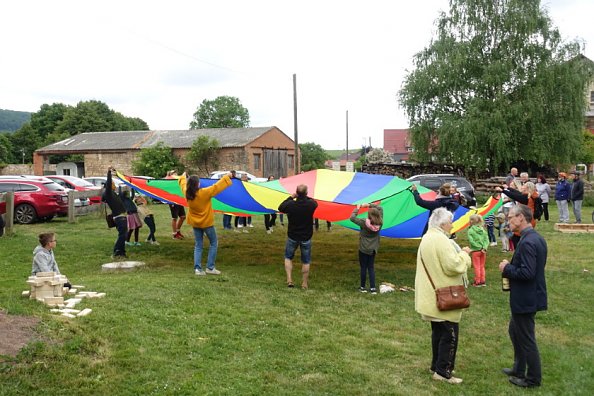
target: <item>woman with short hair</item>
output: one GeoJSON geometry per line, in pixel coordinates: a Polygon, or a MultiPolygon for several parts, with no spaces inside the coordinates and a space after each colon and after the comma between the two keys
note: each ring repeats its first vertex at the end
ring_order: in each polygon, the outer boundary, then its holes
{"type": "Polygon", "coordinates": [[[462,309],[443,311],[438,310],[436,300],[435,290],[430,282],[428,272],[436,288],[463,284],[467,285],[466,273],[471,263],[469,247],[460,248],[450,237],[452,226],[453,214],[445,208],[438,208],[433,211],[428,223],[428,229],[420,243],[417,255],[417,262],[415,282],[415,310],[421,315],[422,319],[431,322],[432,336],[432,353],[431,370],[433,374],[433,379],[455,384],[461,383],[462,379],[453,376],[459,333],[459,323],[461,319],[462,309]]]}

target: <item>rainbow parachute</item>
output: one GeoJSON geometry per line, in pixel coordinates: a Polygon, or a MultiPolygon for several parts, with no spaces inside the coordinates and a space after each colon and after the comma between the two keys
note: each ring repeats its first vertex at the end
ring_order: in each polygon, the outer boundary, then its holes
{"type": "MultiPolygon", "coordinates": [[[[308,186],[308,195],[318,201],[318,208],[315,213],[315,217],[337,223],[351,229],[359,228],[348,219],[357,204],[368,203],[382,204],[384,211],[384,223],[380,234],[385,237],[400,238],[419,238],[428,219],[428,211],[416,205],[412,193],[407,189],[412,185],[408,181],[392,176],[324,170],[320,169],[281,179],[263,183],[243,182],[234,178],[232,185],[214,198],[212,202],[214,210],[225,213],[257,215],[276,212],[280,203],[296,190],[297,185],[304,184],[308,186]]],[[[125,183],[136,190],[160,201],[187,206],[176,179],[150,179],[123,175],[118,172],[117,176],[125,183]]],[[[495,211],[501,204],[500,200],[491,197],[484,206],[477,209],[458,208],[454,216],[455,223],[451,232],[457,232],[468,226],[468,218],[473,212],[485,216],[495,211]]],[[[423,199],[430,200],[435,198],[436,193],[420,186],[417,188],[423,199]]],[[[205,187],[213,184],[218,180],[208,179],[200,179],[201,186],[205,187]]],[[[365,210],[361,210],[359,216],[366,217],[365,210]]]]}

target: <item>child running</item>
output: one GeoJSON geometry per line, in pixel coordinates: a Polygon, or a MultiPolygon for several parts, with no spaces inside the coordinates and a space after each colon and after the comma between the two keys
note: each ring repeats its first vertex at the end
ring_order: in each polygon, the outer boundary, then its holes
{"type": "Polygon", "coordinates": [[[487,231],[483,225],[483,220],[481,216],[477,214],[470,215],[469,222],[470,226],[468,230],[468,238],[471,251],[471,257],[475,275],[473,286],[477,287],[482,286],[486,286],[485,273],[486,252],[489,245],[489,237],[488,239],[487,231]]]}
{"type": "Polygon", "coordinates": [[[369,274],[370,290],[371,294],[377,294],[375,279],[374,262],[376,254],[379,248],[380,237],[379,232],[383,224],[383,207],[373,204],[359,204],[353,211],[349,220],[361,227],[359,242],[360,281],[360,286],[359,291],[366,294],[366,275],[369,274]],[[360,208],[368,208],[368,217],[365,219],[357,217],[360,208]]]}

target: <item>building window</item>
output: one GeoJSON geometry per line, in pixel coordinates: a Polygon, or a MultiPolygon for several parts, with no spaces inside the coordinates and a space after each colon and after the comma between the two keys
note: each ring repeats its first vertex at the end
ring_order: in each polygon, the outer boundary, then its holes
{"type": "Polygon", "coordinates": [[[288,170],[290,170],[294,169],[295,164],[294,163],[294,155],[290,154],[288,156],[288,170]]]}
{"type": "Polygon", "coordinates": [[[594,104],[594,91],[591,91],[590,94],[590,103],[593,104],[594,104]]]}
{"type": "Polygon", "coordinates": [[[261,154],[253,154],[254,170],[260,170],[261,166],[261,154]]]}

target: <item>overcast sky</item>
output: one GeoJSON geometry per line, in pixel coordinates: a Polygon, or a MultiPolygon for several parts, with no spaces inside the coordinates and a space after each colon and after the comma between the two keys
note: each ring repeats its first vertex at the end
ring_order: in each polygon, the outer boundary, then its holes
{"type": "MultiPolygon", "coordinates": [[[[349,148],[358,148],[371,139],[372,146],[383,147],[383,129],[409,127],[396,96],[406,71],[411,69],[413,55],[429,44],[439,11],[448,9],[448,0],[395,1],[303,0],[292,2],[273,0],[156,1],[104,0],[67,1],[63,0],[20,0],[2,2],[0,6],[0,109],[37,112],[42,104],[58,102],[71,105],[91,99],[103,101],[111,108],[125,115],[145,120],[151,129],[186,129],[201,101],[223,95],[236,96],[250,112],[251,126],[276,126],[293,138],[293,73],[297,76],[298,126],[300,143],[315,142],[328,149],[344,149],[346,145],[346,112],[349,112],[349,148]]],[[[586,42],[585,55],[594,60],[593,0],[543,0],[543,4],[566,39],[580,38],[586,42]]]]}

